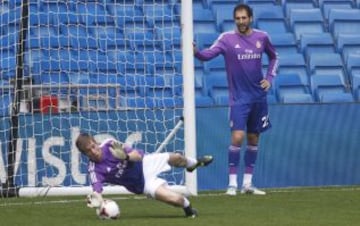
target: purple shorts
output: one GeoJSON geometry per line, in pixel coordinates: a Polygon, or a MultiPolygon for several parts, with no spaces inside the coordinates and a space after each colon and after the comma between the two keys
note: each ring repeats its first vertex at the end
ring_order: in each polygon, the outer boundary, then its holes
{"type": "Polygon", "coordinates": [[[263,102],[255,103],[240,104],[238,105],[230,106],[230,126],[231,130],[242,130],[253,133],[260,133],[265,131],[270,128],[271,128],[271,124],[269,120],[268,109],[268,105],[266,101],[263,102]]]}

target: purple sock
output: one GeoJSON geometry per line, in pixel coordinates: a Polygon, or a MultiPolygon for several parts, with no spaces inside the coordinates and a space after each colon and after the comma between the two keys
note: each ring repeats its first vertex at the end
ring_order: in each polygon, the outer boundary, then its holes
{"type": "Polygon", "coordinates": [[[237,146],[230,145],[228,149],[228,158],[229,174],[237,174],[239,164],[240,156],[240,151],[241,147],[237,147],[237,146]]]}
{"type": "Polygon", "coordinates": [[[254,173],[253,172],[254,166],[255,168],[255,163],[257,158],[258,148],[257,146],[249,146],[251,145],[247,146],[247,150],[246,150],[244,158],[245,164],[245,173],[250,174],[254,173]]]}

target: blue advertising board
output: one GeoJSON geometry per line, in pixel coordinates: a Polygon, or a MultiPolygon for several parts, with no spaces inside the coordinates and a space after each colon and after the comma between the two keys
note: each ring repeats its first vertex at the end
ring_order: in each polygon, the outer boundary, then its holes
{"type": "MultiPolygon", "coordinates": [[[[271,129],[262,134],[260,142],[258,159],[255,169],[254,181],[258,187],[264,187],[269,188],[280,187],[343,185],[351,185],[360,184],[360,153],[358,149],[360,145],[360,104],[291,105],[270,105],[270,113],[271,129]]],[[[87,168],[86,159],[74,148],[75,136],[80,132],[111,136],[124,140],[133,132],[140,131],[143,135],[142,142],[136,146],[150,152],[154,151],[160,144],[176,123],[173,119],[174,111],[133,111],[85,112],[54,115],[50,118],[46,115],[22,115],[19,119],[19,139],[16,156],[17,160],[15,165],[16,179],[15,183],[19,186],[70,185],[88,185],[86,174],[87,168]]],[[[198,190],[218,190],[225,189],[227,185],[227,150],[230,140],[230,132],[228,122],[228,110],[225,106],[215,108],[200,108],[196,109],[197,147],[197,155],[212,154],[215,158],[214,162],[209,167],[198,169],[198,190]]],[[[7,153],[10,123],[3,117],[0,122],[1,153],[0,158],[0,178],[3,182],[6,178],[7,153]]],[[[183,131],[180,131],[179,137],[173,141],[166,147],[167,151],[178,150],[183,150],[183,131]]],[[[239,171],[239,185],[242,179],[243,162],[242,160],[239,171]]],[[[180,173],[174,179],[181,182],[184,176],[180,173]]],[[[180,117],[180,110],[175,113],[180,117]]],[[[240,153],[244,154],[244,147],[240,153]]]]}

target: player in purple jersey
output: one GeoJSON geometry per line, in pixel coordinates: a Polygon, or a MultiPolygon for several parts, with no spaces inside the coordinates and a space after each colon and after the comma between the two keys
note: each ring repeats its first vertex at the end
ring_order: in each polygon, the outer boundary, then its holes
{"type": "Polygon", "coordinates": [[[88,196],[88,206],[98,208],[101,204],[103,200],[102,196],[103,186],[104,183],[122,185],[130,191],[136,194],[145,194],[155,199],[177,207],[182,207],[187,217],[193,218],[197,216],[197,211],[191,207],[189,200],[182,195],[169,189],[167,182],[157,176],[161,173],[170,170],[172,166],[177,167],[182,167],[186,168],[188,172],[193,172],[198,166],[206,166],[212,162],[213,157],[207,155],[197,159],[186,157],[178,153],[165,153],[145,154],[142,150],[133,148],[113,139],[107,139],[99,145],[92,136],[88,134],[80,134],[76,141],[76,145],[79,151],[87,156],[90,159],[88,168],[90,181],[94,192],[88,196]]]}
{"type": "Polygon", "coordinates": [[[237,175],[240,158],[240,150],[246,135],[247,145],[244,158],[245,166],[245,172],[243,178],[241,193],[265,195],[265,192],[254,187],[252,181],[253,171],[257,157],[260,133],[271,127],[268,115],[267,92],[270,89],[272,80],[276,73],[278,63],[277,54],[273,46],[270,41],[267,33],[250,27],[253,20],[252,10],[248,5],[240,4],[234,7],[233,15],[236,27],[234,30],[222,33],[210,48],[198,51],[194,43],[194,53],[195,57],[203,61],[210,60],[221,54],[224,56],[229,90],[229,100],[230,110],[229,114],[231,131],[231,144],[228,149],[229,179],[229,185],[226,194],[231,195],[236,195],[238,185],[237,182],[237,175]],[[262,71],[262,56],[264,52],[269,57],[269,65],[265,77],[262,71]]]}

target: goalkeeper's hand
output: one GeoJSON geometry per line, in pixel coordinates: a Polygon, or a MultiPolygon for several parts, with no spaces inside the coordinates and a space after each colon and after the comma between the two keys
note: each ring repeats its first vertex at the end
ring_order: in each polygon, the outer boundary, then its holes
{"type": "Polygon", "coordinates": [[[124,160],[129,160],[129,155],[125,152],[124,148],[124,144],[118,141],[113,141],[109,149],[113,155],[114,156],[119,159],[124,160]]]}
{"type": "Polygon", "coordinates": [[[87,195],[87,206],[91,208],[98,208],[102,205],[103,201],[102,195],[100,193],[96,192],[93,192],[87,195]]]}

